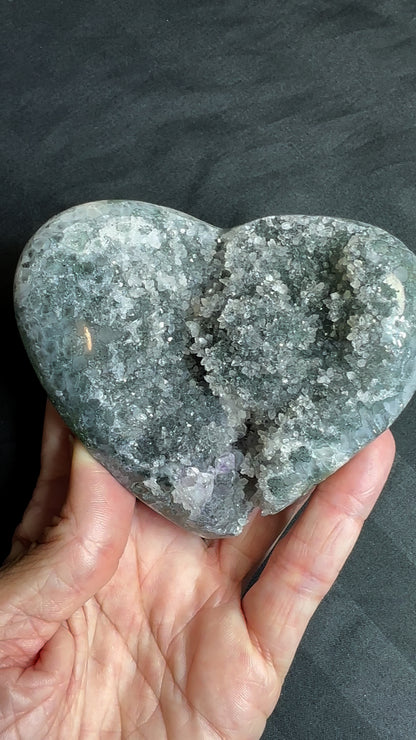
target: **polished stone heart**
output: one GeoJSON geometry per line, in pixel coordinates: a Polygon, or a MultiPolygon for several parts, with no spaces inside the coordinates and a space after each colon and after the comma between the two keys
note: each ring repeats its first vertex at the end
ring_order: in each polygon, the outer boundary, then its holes
{"type": "Polygon", "coordinates": [[[15,279],[15,307],[20,333],[36,371],[54,406],[93,455],[136,496],[172,520],[207,537],[239,533],[256,505],[267,515],[281,510],[347,461],[358,450],[392,423],[416,388],[416,258],[399,240],[375,226],[336,218],[308,216],[271,216],[225,231],[168,208],[134,201],[103,201],[76,206],[51,219],[30,239],[21,256],[15,279]]]}

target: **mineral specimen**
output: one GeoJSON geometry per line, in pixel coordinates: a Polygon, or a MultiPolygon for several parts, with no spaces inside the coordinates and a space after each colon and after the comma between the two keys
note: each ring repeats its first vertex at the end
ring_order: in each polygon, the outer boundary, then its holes
{"type": "Polygon", "coordinates": [[[22,253],[15,280],[15,312],[24,344],[40,379],[55,407],[91,453],[129,490],[164,516],[207,537],[239,534],[254,506],[267,515],[282,509],[348,460],[355,452],[390,425],[409,400],[416,386],[416,258],[399,240],[379,228],[364,223],[319,216],[269,216],[226,231],[169,208],[133,201],[100,201],[74,207],[52,218],[33,236],[22,253]]]}

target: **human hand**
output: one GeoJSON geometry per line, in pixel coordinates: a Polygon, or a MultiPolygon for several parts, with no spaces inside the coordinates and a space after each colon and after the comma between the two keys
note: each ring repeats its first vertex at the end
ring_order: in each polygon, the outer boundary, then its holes
{"type": "Polygon", "coordinates": [[[242,587],[300,503],[279,514],[263,518],[256,514],[239,537],[208,542],[172,524],[132,497],[76,442],[72,453],[69,431],[49,404],[45,420],[41,473],[34,495],[16,532],[13,550],[0,574],[0,733],[3,738],[57,739],[134,738],[149,740],[252,740],[260,738],[268,715],[273,711],[286,673],[310,618],[335,579],[355,543],[362,526],[386,480],[395,454],[391,432],[382,434],[315,490],[304,512],[274,550],[260,578],[241,599],[242,587]]]}

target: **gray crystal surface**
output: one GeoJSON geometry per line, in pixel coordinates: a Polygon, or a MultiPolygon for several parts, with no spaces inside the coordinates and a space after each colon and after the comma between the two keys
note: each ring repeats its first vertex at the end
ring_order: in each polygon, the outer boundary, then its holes
{"type": "Polygon", "coordinates": [[[32,237],[21,255],[15,278],[15,309],[20,332],[37,374],[57,410],[95,458],[139,498],[170,519],[207,537],[239,534],[254,506],[269,515],[282,509],[343,464],[364,445],[390,425],[409,400],[416,386],[416,258],[400,241],[380,228],[359,222],[320,216],[269,216],[226,231],[169,208],[133,201],[99,201],[74,207],[52,218],[32,237]]]}

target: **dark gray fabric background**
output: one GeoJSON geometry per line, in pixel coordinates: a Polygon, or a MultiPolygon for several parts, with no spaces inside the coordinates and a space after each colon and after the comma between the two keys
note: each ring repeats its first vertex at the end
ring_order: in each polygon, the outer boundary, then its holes
{"type": "MultiPolygon", "coordinates": [[[[371,222],[390,231],[416,249],[415,163],[416,155],[416,6],[414,1],[262,0],[250,5],[242,0],[162,1],[2,0],[0,7],[1,79],[0,133],[2,179],[0,277],[2,359],[0,370],[0,434],[2,502],[1,543],[4,555],[36,476],[44,399],[17,338],[12,311],[12,277],[18,255],[27,239],[48,217],[73,204],[101,198],[130,198],[164,204],[226,228],[271,213],[302,213],[334,215],[371,222]]],[[[387,487],[344,571],[311,623],[285,685],[281,699],[264,732],[264,740],[345,740],[387,738],[406,740],[416,739],[416,490],[416,405],[413,401],[394,426],[399,454],[387,487]]]]}

